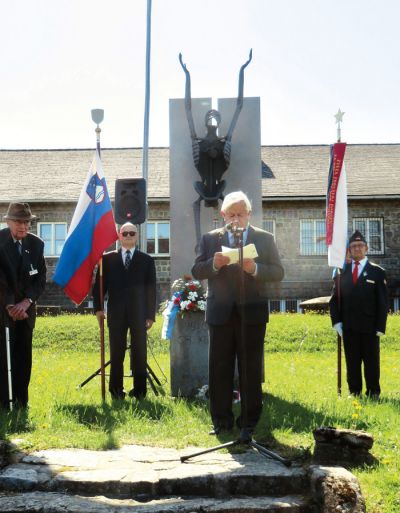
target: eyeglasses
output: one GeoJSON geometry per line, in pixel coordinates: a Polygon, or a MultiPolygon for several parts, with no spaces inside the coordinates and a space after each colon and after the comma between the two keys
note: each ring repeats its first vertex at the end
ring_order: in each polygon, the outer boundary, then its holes
{"type": "Polygon", "coordinates": [[[132,237],[136,235],[136,232],[134,231],[124,231],[123,233],[122,231],[122,236],[125,237],[130,236],[132,237]]]}

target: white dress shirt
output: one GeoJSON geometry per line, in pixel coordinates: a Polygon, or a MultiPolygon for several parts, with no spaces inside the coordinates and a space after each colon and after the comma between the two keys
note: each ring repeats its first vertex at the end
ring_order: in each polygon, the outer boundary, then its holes
{"type": "MultiPolygon", "coordinates": [[[[121,254],[123,263],[125,266],[126,253],[128,250],[128,248],[121,247],[121,254]]],[[[129,250],[131,254],[131,259],[132,259],[134,254],[135,248],[134,246],[133,248],[129,249],[129,250]]]]}
{"type": "MultiPolygon", "coordinates": [[[[364,268],[369,258],[365,257],[360,261],[359,260],[358,273],[358,277],[360,276],[363,271],[364,268]]],[[[353,259],[352,264],[352,273],[353,273],[355,265],[355,261],[353,259]]]]}

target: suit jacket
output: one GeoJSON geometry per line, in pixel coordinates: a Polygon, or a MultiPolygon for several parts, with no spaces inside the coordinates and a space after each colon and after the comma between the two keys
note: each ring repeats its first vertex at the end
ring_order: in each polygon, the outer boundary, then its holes
{"type": "Polygon", "coordinates": [[[16,252],[15,244],[8,227],[0,231],[0,265],[5,273],[8,285],[6,293],[6,304],[12,304],[17,303],[23,299],[28,298],[32,299],[33,303],[27,311],[28,317],[27,321],[31,328],[35,327],[36,311],[35,303],[43,292],[46,284],[46,266],[44,256],[44,243],[40,238],[33,234],[29,233],[22,241],[22,259],[20,262],[16,252]]]}
{"type": "MultiPolygon", "coordinates": [[[[221,245],[229,246],[228,234],[222,229],[218,229],[202,236],[199,252],[192,269],[193,276],[198,280],[208,279],[208,286],[206,316],[206,321],[210,324],[220,325],[226,323],[234,305],[239,305],[240,301],[239,291],[241,270],[238,264],[233,264],[222,267],[219,271],[214,271],[213,266],[214,253],[221,251],[221,245]]],[[[284,271],[280,259],[272,234],[252,226],[249,226],[246,244],[254,243],[257,249],[258,257],[254,260],[257,264],[257,276],[252,276],[245,272],[244,277],[245,288],[243,305],[245,321],[250,324],[259,324],[268,322],[269,315],[266,283],[281,281],[284,275],[284,271]]]]}
{"type": "MultiPolygon", "coordinates": [[[[109,252],[103,256],[103,286],[104,296],[108,295],[107,312],[107,321],[110,328],[121,323],[125,323],[127,318],[135,329],[144,329],[146,319],[155,320],[156,300],[156,276],[154,260],[148,255],[140,251],[136,247],[129,268],[125,269],[121,254],[121,250],[109,252]]],[[[93,290],[94,308],[95,312],[101,310],[100,299],[99,272],[97,272],[93,290]]]]}
{"type": "Polygon", "coordinates": [[[340,308],[338,298],[338,283],[336,278],[330,302],[330,312],[333,325],[339,322],[343,322],[343,329],[347,330],[351,330],[362,333],[373,333],[377,331],[385,333],[387,316],[389,307],[388,292],[386,282],[386,275],[384,269],[368,260],[356,284],[352,282],[352,268],[351,263],[346,265],[340,279],[340,308]]]}

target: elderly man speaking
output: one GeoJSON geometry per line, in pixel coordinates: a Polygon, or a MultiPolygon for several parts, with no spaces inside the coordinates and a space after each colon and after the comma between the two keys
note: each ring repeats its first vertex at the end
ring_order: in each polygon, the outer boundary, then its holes
{"type": "Polygon", "coordinates": [[[232,398],[235,358],[238,359],[241,395],[247,399],[247,418],[239,417],[236,422],[238,426],[250,433],[254,430],[262,411],[262,391],[261,386],[264,337],[269,316],[268,307],[268,299],[265,293],[265,283],[283,280],[284,272],[272,234],[250,225],[251,205],[247,196],[241,190],[227,195],[222,203],[221,212],[226,224],[225,228],[212,231],[202,237],[199,252],[192,270],[193,276],[198,279],[208,279],[208,287],[206,321],[209,326],[209,383],[210,405],[213,428],[210,434],[218,434],[223,430],[230,430],[233,426],[232,398]],[[243,244],[254,244],[258,254],[256,258],[243,258],[244,288],[244,303],[240,305],[240,275],[242,271],[238,264],[229,264],[230,260],[222,251],[222,246],[233,246],[233,237],[226,226],[243,231],[243,244]],[[241,342],[245,344],[247,386],[243,391],[242,368],[243,355],[241,351],[241,342]],[[244,341],[240,340],[243,327],[244,341]]]}

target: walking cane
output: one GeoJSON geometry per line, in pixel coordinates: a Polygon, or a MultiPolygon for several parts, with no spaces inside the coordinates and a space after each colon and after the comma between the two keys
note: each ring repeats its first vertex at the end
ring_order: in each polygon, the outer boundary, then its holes
{"type": "Polygon", "coordinates": [[[11,358],[10,347],[10,343],[9,328],[7,325],[5,328],[6,344],[7,364],[8,384],[9,406],[10,411],[14,410],[13,409],[13,401],[12,380],[11,358]]]}

